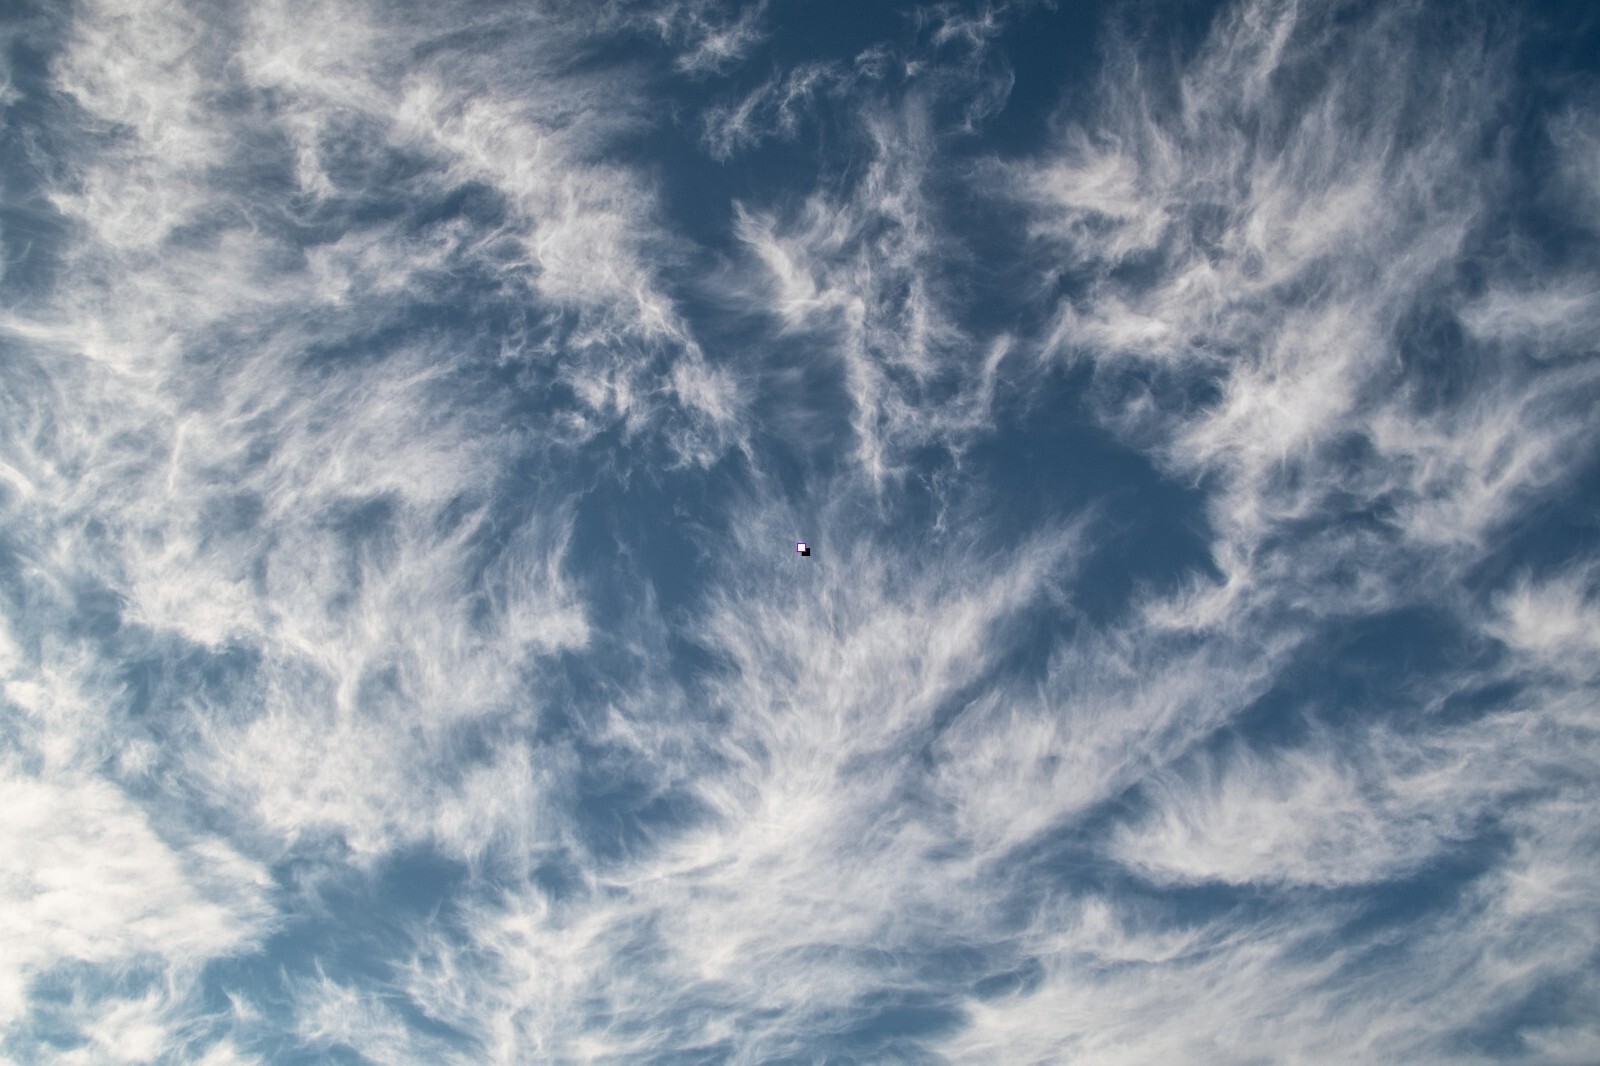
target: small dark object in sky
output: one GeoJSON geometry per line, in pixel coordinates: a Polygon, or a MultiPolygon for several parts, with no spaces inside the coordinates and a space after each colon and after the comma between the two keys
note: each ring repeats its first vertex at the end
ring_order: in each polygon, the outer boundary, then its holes
{"type": "Polygon", "coordinates": [[[802,556],[808,556],[811,554],[810,549],[807,543],[803,541],[796,542],[796,553],[802,556]]]}

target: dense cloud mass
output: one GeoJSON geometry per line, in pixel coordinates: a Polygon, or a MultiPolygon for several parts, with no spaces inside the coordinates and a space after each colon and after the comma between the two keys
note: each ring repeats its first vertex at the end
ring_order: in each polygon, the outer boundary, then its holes
{"type": "Polygon", "coordinates": [[[0,27],[0,1063],[1600,1063],[1600,63],[1600,16],[1583,3],[1307,0],[859,4],[786,0],[77,1],[12,5],[0,27]]]}

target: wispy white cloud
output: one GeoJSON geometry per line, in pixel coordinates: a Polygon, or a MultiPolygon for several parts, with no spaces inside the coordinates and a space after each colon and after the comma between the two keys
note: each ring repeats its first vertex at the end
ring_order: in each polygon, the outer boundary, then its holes
{"type": "Polygon", "coordinates": [[[665,41],[680,49],[673,66],[678,70],[691,75],[722,74],[739,64],[769,36],[764,23],[767,5],[766,0],[747,3],[723,4],[710,0],[677,0],[673,2],[643,8],[637,16],[647,21],[665,41]]]}
{"type": "Polygon", "coordinates": [[[305,1048],[321,1051],[342,1049],[355,1052],[368,1061],[394,1062],[419,1060],[424,1057],[438,1058],[447,1048],[412,1031],[395,1011],[365,988],[356,988],[335,982],[321,972],[295,989],[299,1041],[305,1048]]]}
{"type": "MultiPolygon", "coordinates": [[[[1114,747],[1073,761],[1072,750],[1103,731],[1094,712],[1059,695],[1030,717],[1006,700],[971,725],[960,755],[980,762],[960,791],[976,798],[988,781],[1016,782],[1018,823],[999,799],[986,825],[1047,827],[1138,782],[1151,806],[1114,829],[1110,853],[1120,867],[1155,885],[1218,883],[1295,890],[1407,879],[1479,837],[1490,818],[1540,858],[1522,883],[1511,862],[1433,923],[1407,934],[1401,960],[1375,963],[1361,937],[1335,936],[1338,907],[1286,898],[1286,925],[1258,928],[1234,911],[1193,930],[1205,950],[1123,974],[1071,938],[1042,952],[1038,985],[971,1009],[972,1027],[946,1045],[953,1057],[1043,1061],[1077,1053],[1105,1062],[1347,1056],[1462,1061],[1450,1037],[1497,1009],[1525,965],[1568,990],[1564,1017],[1581,1015],[1583,961],[1596,949],[1583,922],[1569,951],[1515,949],[1510,927],[1536,939],[1563,927],[1573,899],[1543,842],[1559,834],[1554,813],[1573,800],[1562,785],[1529,802],[1554,775],[1589,796],[1594,733],[1571,718],[1588,592],[1574,573],[1513,587],[1486,615],[1457,581],[1496,544],[1495,531],[1585,467],[1595,442],[1584,411],[1595,388],[1582,281],[1546,270],[1462,301],[1453,272],[1519,176],[1477,136],[1499,124],[1509,60],[1473,28],[1414,50],[1431,9],[1408,5],[1337,21],[1325,9],[1249,3],[1224,12],[1193,63],[1169,71],[1132,37],[1115,42],[1095,117],[1063,124],[1055,152],[1010,171],[1064,300],[1046,350],[1093,366],[1105,421],[1175,474],[1215,485],[1209,507],[1220,582],[1145,608],[1144,623],[1201,636],[1214,660],[1176,673],[1203,678],[1211,712],[1162,694],[1192,744],[1241,712],[1316,634],[1314,618],[1369,616],[1426,601],[1565,679],[1480,724],[1405,735],[1340,728],[1309,745],[1212,755],[1142,727],[1159,717],[1119,711],[1135,771],[1119,778],[1114,747]],[[1448,367],[1408,316],[1455,298],[1470,337],[1448,367]],[[1332,958],[1307,946],[1315,941],[1344,944],[1332,958]],[[1169,1006],[1205,1002],[1205,1019],[1169,1006]],[[1358,1041],[1336,1051],[1332,1031],[1358,1041]]],[[[1465,674],[1448,683],[1452,692],[1492,683],[1493,673],[1465,674]]],[[[1160,630],[1133,628],[1135,647],[1160,630]]],[[[1119,707],[1108,693],[1090,706],[1119,707]]]]}
{"type": "Polygon", "coordinates": [[[843,195],[819,191],[793,212],[759,211],[736,204],[736,234],[763,271],[760,283],[745,286],[742,295],[753,308],[776,317],[786,334],[812,337],[841,368],[858,468],[877,484],[902,472],[907,451],[927,444],[959,449],[972,432],[990,424],[997,366],[1010,349],[1009,337],[982,339],[970,336],[957,322],[958,296],[948,280],[943,263],[961,249],[946,242],[926,189],[936,138],[926,101],[914,97],[899,110],[870,112],[863,120],[871,161],[843,195]]]}
{"type": "MultiPolygon", "coordinates": [[[[1080,294],[1065,303],[1052,342],[1058,352],[1086,354],[1108,370],[1133,362],[1210,384],[1219,399],[1189,408],[1123,408],[1113,417],[1172,434],[1165,456],[1178,470],[1222,472],[1235,489],[1219,499],[1218,520],[1251,538],[1277,515],[1293,516],[1317,505],[1289,472],[1313,466],[1323,472],[1312,484],[1350,476],[1317,456],[1326,443],[1373,435],[1369,419],[1418,425],[1408,443],[1428,433],[1430,413],[1414,402],[1396,365],[1398,321],[1419,300],[1432,299],[1501,185],[1502,161],[1478,157],[1475,134],[1495,124],[1506,89],[1505,59],[1468,30],[1436,52],[1409,56],[1420,10],[1398,7],[1359,29],[1338,26],[1323,12],[1252,3],[1227,12],[1197,60],[1168,81],[1138,64],[1131,41],[1114,47],[1097,125],[1065,128],[1059,153],[1016,172],[1017,189],[1041,209],[1035,233],[1066,253],[1061,268],[1080,294]],[[1417,63],[1448,79],[1457,67],[1477,70],[1473,81],[1437,99],[1409,79],[1417,63]],[[1310,77],[1310,68],[1332,58],[1340,77],[1310,77]]],[[[1369,497],[1404,486],[1370,484],[1357,489],[1369,497]]],[[[1454,447],[1456,427],[1440,427],[1454,447]]],[[[1503,383],[1490,374],[1485,393],[1503,383]]]]}
{"type": "MultiPolygon", "coordinates": [[[[7,954],[0,976],[0,1014],[10,1027],[22,1023],[29,1011],[31,981],[59,967],[79,963],[119,970],[166,966],[171,981],[191,987],[207,960],[255,950],[272,924],[267,871],[218,839],[198,838],[175,844],[164,841],[141,808],[112,784],[83,774],[35,776],[8,758],[0,784],[6,817],[0,827],[4,854],[0,867],[7,954]]],[[[158,1056],[167,1041],[168,1009],[159,997],[104,1004],[86,1032],[102,1048],[99,1061],[144,1061],[158,1056]]]]}
{"type": "MultiPolygon", "coordinates": [[[[553,462],[617,420],[709,463],[738,437],[739,395],[727,374],[704,355],[656,280],[662,236],[649,182],[599,157],[605,143],[640,120],[638,78],[570,74],[561,47],[583,35],[556,15],[463,24],[449,11],[410,21],[358,5],[274,3],[242,11],[131,2],[84,5],[65,17],[47,75],[66,111],[44,199],[67,225],[54,289],[3,312],[8,354],[5,505],[20,592],[6,656],[7,934],[6,1017],[27,1017],[33,983],[81,965],[93,1010],[74,1021],[82,1058],[146,1062],[191,1047],[208,1061],[250,1060],[237,1044],[192,1043],[193,1000],[104,1000],[99,985],[129,970],[192,991],[207,961],[259,949],[277,904],[265,866],[298,848],[374,864],[398,844],[425,842],[470,863],[544,848],[537,813],[564,761],[528,751],[541,709],[526,687],[538,664],[588,643],[591,618],[565,565],[572,520],[568,490],[550,489],[534,518],[506,517],[517,463],[553,462]],[[494,375],[536,364],[568,382],[573,404],[543,425],[514,422],[511,394],[487,388],[494,375]],[[488,280],[488,302],[462,308],[466,323],[417,324],[463,273],[488,280]],[[516,313],[528,324],[522,344],[472,325],[472,315],[516,313]],[[396,193],[411,215],[386,226],[363,214],[396,193]],[[486,226],[449,206],[477,189],[488,198],[486,226]]],[[[324,1044],[339,1034],[308,1022],[324,1044]]]]}
{"type": "Polygon", "coordinates": [[[1600,640],[1600,599],[1597,595],[1596,568],[1591,562],[1538,582],[1523,579],[1497,599],[1497,617],[1486,627],[1537,667],[1553,668],[1575,683],[1594,678],[1595,651],[1600,640]]]}
{"type": "Polygon", "coordinates": [[[574,876],[559,893],[534,882],[465,909],[459,928],[423,928],[403,987],[417,1009],[473,1039],[474,1057],[511,1062],[530,1054],[580,1061],[722,1046],[739,1062],[795,1050],[806,1025],[838,1026],[857,1016],[882,975],[848,946],[872,941],[883,952],[913,954],[926,931],[968,918],[945,878],[961,878],[964,864],[929,868],[925,853],[941,844],[936,807],[933,824],[902,806],[907,792],[920,790],[916,738],[932,738],[962,690],[990,671],[1014,615],[1071,572],[1074,536],[1034,542],[1009,563],[969,545],[909,569],[883,570],[884,553],[850,539],[845,508],[833,522],[811,534],[821,548],[814,579],[799,587],[771,569],[770,547],[783,538],[783,518],[775,511],[737,537],[725,561],[730,593],[710,606],[697,637],[724,664],[702,694],[707,710],[681,719],[662,718],[663,690],[614,708],[604,736],[617,769],[643,775],[650,794],[692,804],[689,822],[668,822],[620,854],[592,853],[569,837],[574,876]],[[766,975],[751,982],[752,964],[766,975]]]}
{"type": "Polygon", "coordinates": [[[1006,104],[1014,79],[994,41],[1035,4],[985,4],[981,10],[967,10],[956,3],[916,6],[905,12],[905,39],[874,43],[848,59],[811,59],[778,70],[753,89],[705,107],[702,118],[704,145],[714,157],[726,161],[769,140],[794,140],[802,127],[819,119],[826,107],[841,108],[854,119],[888,94],[908,93],[925,104],[932,98],[955,112],[947,132],[974,133],[1006,104]]]}
{"type": "Polygon", "coordinates": [[[793,138],[814,101],[819,97],[847,91],[861,75],[873,80],[882,75],[871,58],[881,58],[882,53],[873,53],[869,60],[852,65],[822,61],[804,63],[772,77],[734,102],[714,105],[706,110],[704,118],[704,138],[707,149],[718,159],[724,160],[769,138],[793,138]]]}
{"type": "Polygon", "coordinates": [[[1589,1053],[1594,1041],[1580,1021],[1593,994],[1584,975],[1595,950],[1595,923],[1577,915],[1594,897],[1571,878],[1593,853],[1593,840],[1567,814],[1593,797],[1592,728],[1552,728],[1563,715],[1558,707],[1533,705],[1514,716],[1420,743],[1399,736],[1381,738],[1400,748],[1245,757],[1172,781],[1156,820],[1117,840],[1118,858],[1148,877],[1291,886],[1265,919],[1243,906],[1190,922],[1148,905],[1077,897],[1037,911],[1015,946],[1036,976],[969,1007],[970,1025],[943,1046],[951,1058],[1044,1061],[1075,1053],[1119,1063],[1173,1056],[1212,1061],[1286,1058],[1395,1057],[1413,1061],[1499,1061],[1500,1055],[1465,1051],[1461,1037],[1531,995],[1533,981],[1567,990],[1559,1022],[1530,1026],[1527,1059],[1589,1053]],[[1517,842],[1511,855],[1455,897],[1413,896],[1424,916],[1362,933],[1349,897],[1331,899],[1305,889],[1405,876],[1445,846],[1459,847],[1458,831],[1483,817],[1496,817],[1517,842]]]}
{"type": "Polygon", "coordinates": [[[1114,22],[1094,92],[1072,96],[1037,153],[972,162],[1013,85],[1004,50],[1029,8],[941,3],[906,18],[904,38],[744,78],[777,24],[767,6],[684,2],[490,10],[273,0],[244,9],[97,0],[47,26],[49,66],[9,81],[7,122],[51,122],[50,166],[30,171],[58,267],[1,310],[0,510],[4,513],[0,737],[0,1006],[10,1055],[49,1045],[66,1061],[264,1062],[278,1048],[379,1061],[774,1061],[856,1056],[911,1061],[1593,1061],[1599,948],[1593,671],[1600,611],[1587,527],[1520,560],[1518,536],[1593,470],[1593,102],[1577,98],[1532,131],[1553,164],[1534,174],[1499,137],[1519,88],[1515,32],[1431,5],[1237,3],[1185,50],[1114,22]],[[670,183],[635,157],[669,122],[665,84],[712,95],[690,135],[725,169],[827,121],[815,179],[752,180],[712,223],[672,217],[670,183]],[[1089,445],[975,461],[979,443],[1080,417],[1016,395],[1084,382],[1084,437],[1120,463],[1103,491],[1073,465],[1089,445]],[[1124,558],[1124,504],[1136,494],[1210,550],[1207,566],[1124,558]],[[1005,511],[1002,466],[1049,463],[1062,498],[1005,511]],[[631,585],[635,557],[658,536],[698,555],[631,585]],[[1574,218],[1557,255],[1516,205],[1574,218]],[[384,932],[318,942],[315,927],[370,919],[384,932]],[[408,860],[447,868],[446,888],[406,873],[408,860]],[[597,498],[629,501],[597,523],[597,498]]]}
{"type": "Polygon", "coordinates": [[[1496,288],[1467,307],[1462,316],[1463,324],[1476,336],[1490,341],[1529,342],[1533,352],[1547,356],[1590,354],[1595,347],[1600,311],[1600,290],[1573,281],[1522,292],[1507,288],[1496,288]]]}

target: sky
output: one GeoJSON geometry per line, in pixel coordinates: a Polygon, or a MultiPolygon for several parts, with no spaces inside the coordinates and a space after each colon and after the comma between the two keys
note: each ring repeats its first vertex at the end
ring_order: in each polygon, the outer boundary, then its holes
{"type": "Polygon", "coordinates": [[[989,1],[701,0],[10,0],[0,18],[0,1064],[935,1064],[1600,1063],[1600,13],[1592,5],[1480,0],[989,1]]]}

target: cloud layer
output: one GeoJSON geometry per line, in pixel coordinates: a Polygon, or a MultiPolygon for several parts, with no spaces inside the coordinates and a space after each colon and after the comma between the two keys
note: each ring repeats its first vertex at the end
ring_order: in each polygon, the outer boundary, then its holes
{"type": "Polygon", "coordinates": [[[0,344],[0,1057],[17,1062],[1592,1062],[1600,1058],[1597,656],[1600,608],[1594,403],[1600,396],[1600,91],[1563,13],[1524,6],[1247,1],[1200,12],[945,3],[868,12],[708,0],[483,5],[106,1],[21,9],[4,30],[0,344]]]}

